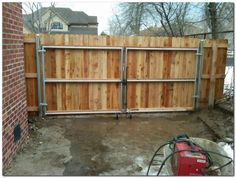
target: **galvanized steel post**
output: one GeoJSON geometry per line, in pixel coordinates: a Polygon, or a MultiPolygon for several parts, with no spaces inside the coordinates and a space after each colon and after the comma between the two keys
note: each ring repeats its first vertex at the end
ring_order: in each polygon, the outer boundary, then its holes
{"type": "Polygon", "coordinates": [[[39,55],[40,45],[40,41],[39,34],[36,34],[36,57],[37,73],[37,85],[38,101],[38,111],[40,118],[42,115],[41,99],[41,81],[40,77],[41,79],[40,75],[41,71],[40,73],[40,64],[39,55]]]}
{"type": "Polygon", "coordinates": [[[199,64],[198,66],[199,62],[199,54],[198,56],[199,52],[199,49],[198,49],[195,55],[196,55],[195,58],[195,77],[194,86],[193,101],[193,109],[196,110],[197,100],[198,94],[197,96],[198,82],[198,74],[199,64]]]}
{"type": "Polygon", "coordinates": [[[42,80],[43,94],[43,103],[40,104],[43,106],[43,112],[45,116],[46,113],[46,90],[45,86],[46,88],[45,83],[45,76],[44,72],[45,74],[44,59],[44,53],[45,51],[43,45],[42,48],[41,53],[42,59],[41,57],[42,61],[42,80]]]}
{"type": "Polygon", "coordinates": [[[199,109],[199,102],[201,94],[201,89],[200,91],[201,86],[201,82],[202,70],[202,60],[203,54],[204,40],[202,40],[200,41],[199,50],[199,64],[198,71],[199,69],[198,75],[198,79],[197,94],[198,96],[196,105],[196,109],[199,109]]]}
{"type": "Polygon", "coordinates": [[[122,113],[123,110],[123,106],[122,108],[123,102],[123,49],[124,51],[123,47],[121,50],[120,59],[120,95],[119,93],[120,101],[120,110],[122,113]]]}
{"type": "Polygon", "coordinates": [[[125,48],[124,61],[124,78],[123,79],[126,83],[125,82],[124,97],[124,112],[127,113],[127,57],[128,53],[127,48],[125,48]]]}
{"type": "Polygon", "coordinates": [[[196,54],[196,61],[195,78],[195,82],[194,91],[193,102],[194,110],[198,110],[199,108],[200,92],[201,79],[202,69],[202,57],[203,45],[204,41],[202,39],[199,44],[199,47],[196,54]]]}

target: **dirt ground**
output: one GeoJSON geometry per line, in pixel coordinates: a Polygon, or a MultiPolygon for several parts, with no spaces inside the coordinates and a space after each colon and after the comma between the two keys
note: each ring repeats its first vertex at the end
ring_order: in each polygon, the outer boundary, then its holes
{"type": "Polygon", "coordinates": [[[185,133],[192,137],[200,137],[209,139],[215,141],[220,138],[207,123],[208,120],[213,120],[220,117],[219,122],[223,123],[226,118],[231,118],[231,120],[218,126],[224,131],[228,124],[231,130],[227,131],[223,137],[229,137],[233,138],[233,117],[219,111],[204,111],[194,113],[150,114],[137,114],[133,115],[132,119],[128,119],[124,116],[116,120],[114,115],[99,115],[64,117],[53,117],[42,119],[30,119],[35,122],[30,124],[30,135],[20,152],[15,157],[8,169],[4,171],[4,175],[65,175],[69,176],[76,175],[81,176],[110,175],[145,175],[152,156],[158,147],[179,134],[185,133]],[[205,122],[201,121],[204,117],[205,122]]]}

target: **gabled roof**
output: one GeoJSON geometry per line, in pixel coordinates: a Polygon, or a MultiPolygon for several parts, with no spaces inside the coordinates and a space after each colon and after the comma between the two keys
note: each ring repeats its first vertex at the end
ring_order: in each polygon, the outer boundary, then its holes
{"type": "Polygon", "coordinates": [[[67,8],[53,8],[52,10],[57,14],[66,20],[68,24],[97,24],[97,17],[95,16],[89,16],[85,13],[81,11],[72,11],[71,9],[67,8]]]}
{"type": "MultiPolygon", "coordinates": [[[[55,8],[50,8],[50,10],[51,10],[61,18],[69,25],[84,24],[98,24],[96,16],[89,16],[85,13],[81,11],[73,11],[69,8],[61,8],[53,7],[55,8]]],[[[45,7],[35,12],[33,13],[37,14],[40,10],[41,15],[44,15],[49,9],[49,7],[45,7]]],[[[24,20],[26,20],[27,16],[32,15],[30,14],[28,15],[24,15],[24,20]]]]}

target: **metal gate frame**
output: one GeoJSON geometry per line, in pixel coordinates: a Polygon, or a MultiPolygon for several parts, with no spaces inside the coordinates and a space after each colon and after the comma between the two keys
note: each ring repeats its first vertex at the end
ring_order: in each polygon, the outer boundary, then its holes
{"type": "Polygon", "coordinates": [[[197,110],[199,107],[200,87],[202,64],[202,56],[203,44],[203,40],[201,40],[198,48],[153,48],[139,47],[141,48],[133,47],[126,47],[125,50],[125,56],[124,79],[126,86],[124,90],[124,109],[125,113],[129,113],[158,112],[163,112],[184,111],[190,111],[197,110]],[[127,79],[127,69],[128,51],[132,51],[130,50],[137,51],[195,51],[196,58],[195,59],[195,78],[185,79],[140,79],[142,80],[136,79],[127,79]],[[162,109],[164,108],[158,109],[128,109],[127,106],[127,83],[171,83],[176,82],[194,82],[194,92],[193,101],[193,105],[192,109],[187,109],[183,108],[179,109],[162,109]]]}
{"type": "Polygon", "coordinates": [[[81,114],[124,114],[146,112],[162,112],[185,111],[189,110],[184,108],[176,110],[176,109],[163,109],[127,110],[127,83],[138,83],[142,82],[151,83],[189,82],[194,82],[194,87],[193,106],[191,110],[195,110],[199,109],[200,86],[201,82],[202,64],[202,54],[203,50],[204,40],[201,40],[198,48],[163,48],[125,47],[119,47],[97,46],[56,46],[58,45],[50,46],[40,46],[40,38],[38,34],[36,36],[36,57],[37,71],[38,107],[39,115],[58,115],[81,114]],[[119,66],[120,74],[120,80],[97,79],[89,80],[65,79],[45,79],[44,68],[44,53],[47,51],[44,49],[58,49],[91,50],[120,50],[120,68],[119,66]],[[90,111],[92,112],[79,111],[69,112],[71,111],[59,112],[47,112],[46,91],[46,83],[120,83],[119,98],[119,111],[116,110],[112,111],[90,111]],[[127,79],[127,69],[128,51],[132,50],[141,51],[195,51],[196,58],[195,59],[195,78],[185,79],[148,79],[144,80],[132,79],[127,79]],[[41,66],[40,63],[40,57],[39,53],[41,53],[41,66]],[[42,91],[41,91],[41,83],[42,85],[42,91]],[[40,72],[42,69],[42,74],[40,72]],[[124,103],[124,108],[122,107],[124,103]]]}
{"type": "MultiPolygon", "coordinates": [[[[41,59],[42,81],[43,99],[42,97],[43,102],[40,102],[39,111],[43,112],[39,115],[55,115],[74,114],[100,114],[113,113],[117,114],[122,113],[122,107],[123,103],[122,99],[123,87],[123,47],[119,47],[89,46],[55,46],[57,45],[52,46],[48,46],[44,45],[46,46],[41,46],[41,50],[37,48],[39,53],[40,51],[41,53],[41,59]],[[78,50],[119,50],[120,52],[120,68],[119,66],[120,74],[120,78],[119,80],[99,79],[88,80],[66,79],[45,79],[44,69],[44,62],[45,58],[44,57],[44,53],[47,51],[44,49],[68,49],[73,50],[71,49],[78,50]],[[120,84],[119,97],[120,102],[119,103],[119,111],[113,110],[115,111],[77,111],[69,112],[71,111],[59,112],[47,112],[46,91],[46,83],[118,83],[120,84]]],[[[40,100],[41,98],[41,92],[40,85],[38,85],[38,91],[39,91],[38,95],[40,95],[40,100]]],[[[37,64],[39,64],[39,58],[37,54],[36,56],[37,60],[37,64]]],[[[37,75],[40,76],[40,74],[37,75]]]]}

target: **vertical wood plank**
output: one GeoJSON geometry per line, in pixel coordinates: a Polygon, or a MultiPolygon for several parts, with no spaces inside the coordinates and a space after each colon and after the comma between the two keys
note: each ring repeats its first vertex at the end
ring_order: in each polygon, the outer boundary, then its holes
{"type": "MultiPolygon", "coordinates": [[[[163,78],[165,79],[169,79],[170,77],[171,62],[172,52],[168,51],[164,51],[163,58],[164,58],[163,65],[164,66],[163,71],[163,78]]],[[[170,85],[172,84],[167,83],[163,83],[163,92],[162,101],[161,103],[162,107],[168,107],[172,101],[172,97],[170,91],[170,85]]],[[[164,47],[172,47],[172,39],[168,37],[164,39],[164,47]]]]}
{"type": "MultiPolygon", "coordinates": [[[[136,69],[137,63],[137,53],[134,51],[128,51],[127,58],[127,79],[134,79],[136,78],[137,68],[136,69]]],[[[136,87],[137,85],[133,83],[127,83],[127,108],[135,108],[136,106],[136,87]]],[[[138,41],[137,42],[137,38],[133,37],[130,37],[126,39],[126,43],[127,47],[131,47],[136,45],[138,41]]]]}
{"type": "MultiPolygon", "coordinates": [[[[45,55],[45,75],[47,78],[60,79],[119,79],[119,52],[114,50],[109,51],[103,50],[62,50],[48,49],[45,55]]],[[[55,83],[53,84],[46,84],[46,93],[48,106],[48,110],[65,111],[74,110],[78,111],[88,110],[86,111],[100,110],[119,109],[119,84],[91,84],[85,83],[81,84],[75,83],[55,83]]],[[[157,79],[180,78],[194,78],[195,65],[194,61],[195,55],[191,52],[136,51],[130,51],[128,54],[128,64],[127,77],[130,79],[157,79]]],[[[192,106],[191,100],[192,96],[193,84],[189,83],[129,83],[127,87],[128,108],[155,108],[188,107],[192,106]]],[[[103,37],[92,35],[74,35],[52,34],[40,34],[41,45],[51,45],[108,46],[156,47],[197,47],[199,40],[190,38],[141,37],[103,37]]],[[[223,79],[218,79],[214,76],[224,74],[227,48],[226,50],[227,42],[224,40],[206,40],[204,50],[202,74],[206,77],[202,79],[200,102],[204,103],[209,102],[221,97],[223,93],[223,79]],[[221,46],[221,48],[216,47],[221,46]]],[[[25,73],[36,73],[35,56],[35,45],[32,40],[33,36],[26,36],[24,45],[25,49],[25,73]]],[[[36,79],[26,78],[27,92],[27,105],[32,107],[37,105],[37,92],[36,79]]]]}
{"type": "Polygon", "coordinates": [[[213,108],[214,107],[215,93],[215,84],[216,80],[215,76],[216,72],[216,68],[217,54],[217,45],[215,41],[213,42],[212,51],[212,60],[211,71],[210,84],[209,93],[208,104],[209,108],[213,108]]]}

